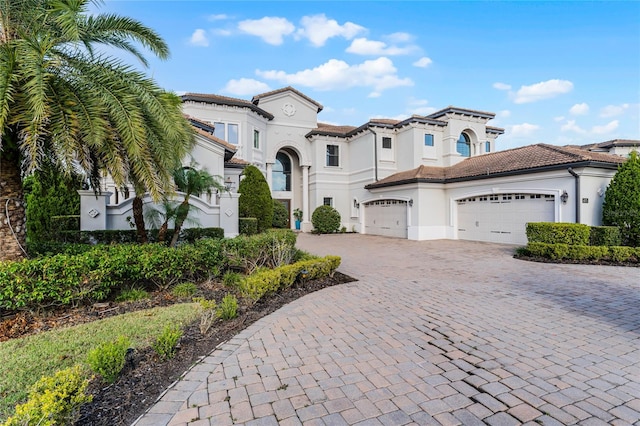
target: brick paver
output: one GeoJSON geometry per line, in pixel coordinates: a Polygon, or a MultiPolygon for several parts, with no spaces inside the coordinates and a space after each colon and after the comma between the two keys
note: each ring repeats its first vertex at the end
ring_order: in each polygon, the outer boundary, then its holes
{"type": "Polygon", "coordinates": [[[317,254],[336,254],[342,256],[340,271],[360,280],[310,294],[263,318],[211,353],[173,385],[136,425],[200,424],[301,425],[510,424],[633,424],[640,417],[640,309],[640,276],[636,268],[541,264],[512,259],[513,246],[459,241],[437,241],[419,242],[351,234],[322,236],[299,234],[298,247],[317,254]]]}

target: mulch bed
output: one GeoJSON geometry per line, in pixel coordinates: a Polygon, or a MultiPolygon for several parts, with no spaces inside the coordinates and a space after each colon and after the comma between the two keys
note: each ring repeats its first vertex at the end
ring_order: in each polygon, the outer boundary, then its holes
{"type": "MultiPolygon", "coordinates": [[[[211,352],[220,344],[228,340],[256,321],[294,300],[320,289],[356,280],[337,271],[333,276],[301,283],[283,292],[262,299],[253,306],[240,306],[238,318],[227,321],[217,321],[207,335],[201,335],[198,320],[185,328],[175,358],[162,362],[151,348],[134,351],[127,359],[127,363],[119,379],[110,386],[99,379],[92,380],[87,391],[93,395],[93,401],[83,406],[77,425],[91,425],[100,426],[129,425],[155,403],[160,394],[196,362],[211,352]]],[[[148,299],[134,302],[102,304],[50,311],[45,315],[36,315],[24,312],[0,317],[0,341],[11,339],[50,330],[58,327],[75,325],[129,312],[188,301],[178,299],[167,293],[157,292],[148,299]]],[[[202,284],[197,295],[210,299],[220,300],[228,291],[215,284],[202,284]]]]}
{"type": "Polygon", "coordinates": [[[607,260],[584,260],[562,259],[557,260],[544,257],[540,256],[532,256],[515,254],[517,255],[512,256],[517,259],[528,261],[543,263],[568,264],[596,265],[613,266],[636,267],[640,267],[640,262],[618,262],[607,260]]]}

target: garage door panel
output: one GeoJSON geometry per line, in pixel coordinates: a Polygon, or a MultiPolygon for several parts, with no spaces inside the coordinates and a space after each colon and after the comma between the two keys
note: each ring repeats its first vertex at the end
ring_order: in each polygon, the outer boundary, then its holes
{"type": "Polygon", "coordinates": [[[484,196],[472,197],[458,201],[458,237],[461,239],[518,244],[526,244],[526,222],[554,221],[554,212],[555,200],[553,195],[527,194],[503,194],[497,195],[493,194],[484,196]]]}
{"type": "Polygon", "coordinates": [[[403,238],[407,238],[407,205],[406,201],[396,200],[378,200],[373,202],[365,204],[365,232],[368,234],[403,238]]]}

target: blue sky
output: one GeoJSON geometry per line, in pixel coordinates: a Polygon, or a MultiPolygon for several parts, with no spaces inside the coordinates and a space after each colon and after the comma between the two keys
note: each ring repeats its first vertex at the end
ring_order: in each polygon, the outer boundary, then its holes
{"type": "Polygon", "coordinates": [[[619,138],[640,140],[640,2],[535,2],[325,1],[321,2],[178,1],[107,0],[98,10],[132,17],[155,29],[170,45],[171,57],[168,61],[153,61],[147,72],[169,91],[211,93],[247,99],[253,95],[291,85],[325,106],[318,119],[331,124],[362,125],[372,117],[405,118],[413,114],[425,115],[450,105],[497,113],[490,124],[507,130],[496,142],[499,150],[535,143],[584,144],[619,138]]]}

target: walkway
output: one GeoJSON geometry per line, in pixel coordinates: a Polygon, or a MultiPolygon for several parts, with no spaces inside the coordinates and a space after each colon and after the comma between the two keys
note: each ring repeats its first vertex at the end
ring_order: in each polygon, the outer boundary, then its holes
{"type": "Polygon", "coordinates": [[[354,425],[482,425],[550,425],[573,424],[596,425],[640,425],[640,269],[632,268],[528,263],[511,258],[513,246],[457,241],[420,242],[351,234],[323,236],[299,234],[299,247],[318,254],[338,254],[344,258],[340,271],[360,279],[356,282],[334,287],[304,297],[252,325],[188,371],[136,425],[354,425]]]}

